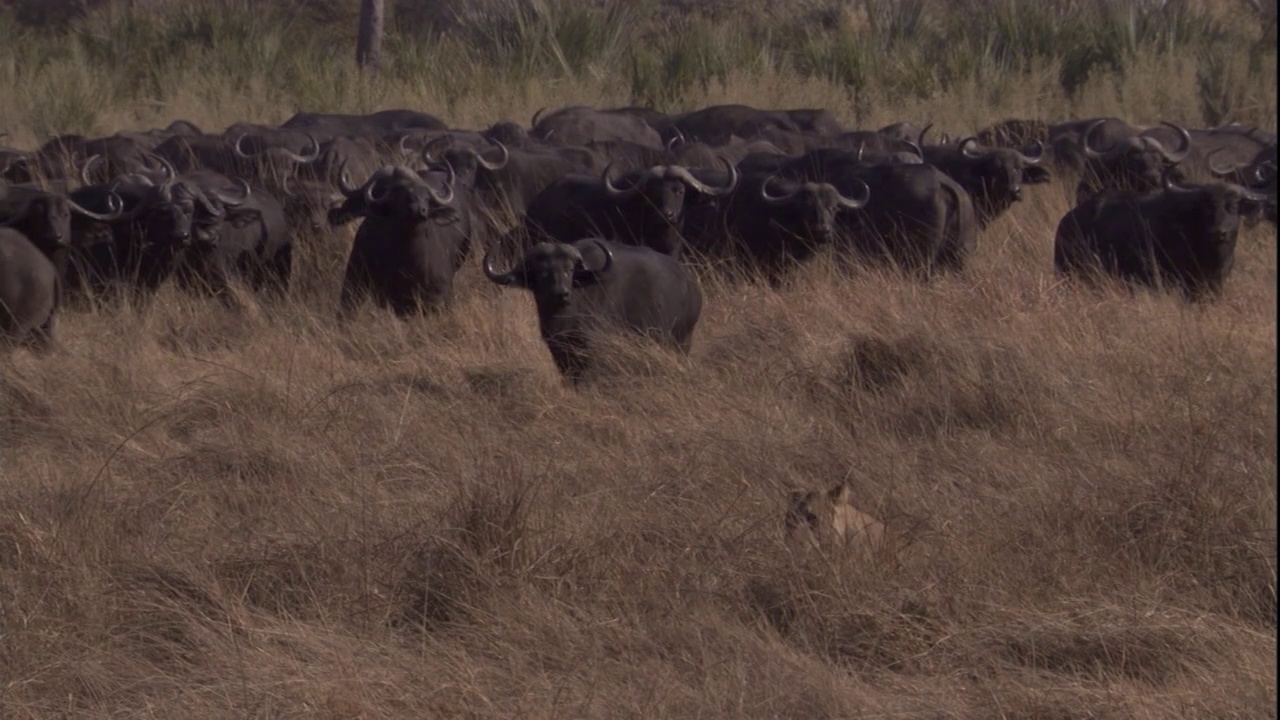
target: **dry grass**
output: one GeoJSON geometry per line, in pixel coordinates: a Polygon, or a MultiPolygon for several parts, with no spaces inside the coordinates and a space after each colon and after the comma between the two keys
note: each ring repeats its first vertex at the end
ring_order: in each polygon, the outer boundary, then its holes
{"type": "MultiPolygon", "coordinates": [[[[344,326],[332,318],[337,276],[350,235],[312,239],[296,297],[229,308],[166,291],[150,309],[77,309],[64,316],[61,351],[44,358],[16,352],[0,368],[0,718],[200,717],[1247,718],[1276,716],[1276,234],[1268,225],[1247,232],[1224,300],[1195,308],[1166,296],[1061,285],[1050,272],[1050,241],[1067,193],[1045,186],[984,234],[971,272],[928,285],[877,272],[844,279],[818,262],[783,289],[711,280],[691,359],[622,340],[610,345],[610,368],[576,391],[562,385],[537,334],[530,298],[491,287],[472,263],[450,315],[402,323],[370,310],[344,326]],[[909,547],[893,566],[783,539],[787,491],[842,482],[909,547]]],[[[1019,111],[1157,117],[1190,96],[1195,78],[1174,65],[1085,92],[1074,107],[1057,98],[948,96],[876,105],[875,120],[930,116],[966,128],[1019,111]]],[[[709,90],[703,104],[832,105],[824,85],[755,74],[709,90]]],[[[592,86],[534,86],[514,105],[490,95],[467,98],[448,119],[472,126],[558,102],[599,102],[592,86]]],[[[167,112],[213,128],[235,119],[288,116],[263,88],[247,87],[245,103],[209,106],[181,94],[167,112]]],[[[404,88],[386,104],[428,107],[429,90],[404,88]]],[[[131,108],[103,109],[123,126],[131,108]]]]}

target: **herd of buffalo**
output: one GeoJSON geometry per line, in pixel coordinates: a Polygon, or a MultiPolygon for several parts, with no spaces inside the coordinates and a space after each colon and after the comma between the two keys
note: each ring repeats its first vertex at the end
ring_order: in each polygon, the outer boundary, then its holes
{"type": "Polygon", "coordinates": [[[826,109],[768,110],[725,104],[677,115],[641,108],[596,109],[579,105],[533,115],[530,128],[504,121],[482,131],[452,129],[435,116],[394,109],[365,115],[300,113],[278,126],[238,123],[216,134],[179,120],[162,130],[117,133],[106,137],[58,136],[31,151],[0,147],[0,342],[47,348],[60,304],[67,295],[127,295],[142,301],[169,279],[185,290],[223,297],[232,280],[266,293],[288,288],[295,248],[326,226],[360,222],[347,261],[340,302],[344,316],[367,297],[401,315],[450,303],[455,274],[475,252],[491,282],[532,291],[543,336],[560,370],[572,379],[589,365],[586,328],[601,320],[647,334],[687,351],[702,308],[701,272],[754,271],[773,281],[827,247],[844,263],[888,263],[914,275],[962,271],[983,229],[1023,197],[1029,186],[1071,179],[1077,202],[1058,225],[1053,260],[1058,273],[1108,274],[1139,284],[1177,289],[1192,301],[1217,295],[1232,266],[1239,225],[1276,220],[1276,140],[1273,134],[1241,124],[1194,130],[1168,122],[1145,128],[1111,117],[1057,123],[1011,119],[954,140],[903,121],[878,130],[848,130],[826,109]]]}

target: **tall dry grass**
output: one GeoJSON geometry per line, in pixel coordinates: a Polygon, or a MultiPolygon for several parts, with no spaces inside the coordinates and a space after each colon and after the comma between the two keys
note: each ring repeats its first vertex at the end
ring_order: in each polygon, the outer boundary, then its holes
{"type": "MultiPolygon", "coordinates": [[[[539,338],[529,297],[489,286],[474,263],[466,268],[453,313],[403,323],[369,309],[345,326],[332,316],[348,234],[306,239],[298,291],[284,301],[246,299],[235,309],[165,291],[150,308],[74,308],[63,317],[61,350],[45,357],[16,352],[0,364],[0,718],[95,717],[561,717],[1246,718],[1276,716],[1276,235],[1269,225],[1246,231],[1225,299],[1200,308],[1154,293],[1070,287],[1052,277],[1050,245],[1068,190],[1044,185],[987,232],[967,273],[927,284],[873,271],[847,279],[816,262],[782,288],[712,279],[690,359],[621,339],[609,343],[607,369],[578,391],[562,385],[539,338]],[[789,488],[824,488],[839,481],[909,546],[894,566],[783,539],[783,514],[789,488]]],[[[361,86],[338,65],[298,69],[294,84],[264,67],[233,78],[209,48],[170,65],[163,105],[142,104],[125,74],[74,55],[0,65],[14,103],[0,108],[14,138],[34,141],[51,128],[43,104],[82,102],[91,112],[63,128],[99,132],[186,117],[211,130],[238,119],[282,120],[312,91],[310,110],[416,106],[472,127],[556,104],[630,102],[629,90],[586,76],[520,80],[504,73],[451,99],[440,82],[390,76],[361,86]]],[[[920,117],[959,131],[1008,115],[1166,117],[1202,124],[1203,58],[1147,53],[1067,95],[1055,66],[1034,61],[998,94],[973,79],[915,98],[875,84],[851,102],[847,87],[785,66],[734,64],[720,80],[675,102],[831,107],[853,125],[920,117]]],[[[1243,120],[1274,125],[1275,88],[1250,85],[1248,49],[1211,60],[1238,71],[1221,86],[1257,105],[1243,120]]]]}

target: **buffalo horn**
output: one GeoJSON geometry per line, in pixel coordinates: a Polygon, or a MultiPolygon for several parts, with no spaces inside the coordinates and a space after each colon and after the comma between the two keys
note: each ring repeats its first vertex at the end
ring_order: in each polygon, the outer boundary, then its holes
{"type": "Polygon", "coordinates": [[[501,160],[495,161],[486,160],[481,154],[477,153],[476,156],[478,164],[485,169],[492,172],[504,168],[507,164],[509,160],[509,151],[502,142],[495,140],[489,141],[498,148],[501,154],[501,160]]]}
{"type": "Polygon", "coordinates": [[[978,145],[978,139],[974,136],[967,136],[959,141],[958,146],[964,156],[970,158],[982,158],[986,153],[976,149],[978,145]]]}
{"type": "Polygon", "coordinates": [[[121,218],[123,215],[123,200],[118,194],[112,191],[108,191],[107,196],[107,204],[111,211],[110,213],[104,214],[91,211],[81,206],[72,199],[68,198],[69,207],[72,211],[92,219],[107,222],[111,222],[121,218]]]}
{"type": "Polygon", "coordinates": [[[225,205],[234,207],[241,205],[248,200],[251,195],[251,189],[248,183],[242,178],[236,178],[235,183],[240,187],[242,192],[239,197],[228,194],[218,189],[212,189],[205,192],[213,197],[225,205]]]}
{"type": "Polygon", "coordinates": [[[766,204],[771,205],[777,205],[785,203],[790,200],[800,192],[799,188],[789,193],[782,195],[771,195],[768,191],[768,186],[777,176],[771,175],[762,183],[761,190],[761,197],[766,204]]]}
{"type": "Polygon", "coordinates": [[[631,196],[640,191],[644,184],[653,173],[652,169],[646,171],[629,186],[625,188],[620,188],[614,184],[612,173],[616,161],[607,164],[602,173],[601,177],[606,191],[610,197],[616,200],[620,200],[631,196]]]}
{"type": "Polygon", "coordinates": [[[1205,158],[1206,165],[1212,175],[1218,178],[1224,178],[1234,173],[1239,169],[1239,165],[1233,165],[1225,167],[1216,166],[1213,161],[1214,157],[1225,150],[1223,148],[1216,148],[1209,153],[1205,158]]]}
{"type": "Polygon", "coordinates": [[[860,179],[855,179],[861,188],[858,199],[852,199],[845,196],[837,191],[838,202],[841,207],[848,209],[860,209],[866,205],[870,198],[871,193],[871,189],[865,182],[860,179]]]}
{"type": "Polygon", "coordinates": [[[518,268],[505,273],[498,272],[493,265],[492,248],[485,253],[482,265],[486,277],[493,282],[500,285],[517,285],[522,284],[520,280],[518,268]]]}
{"type": "Polygon", "coordinates": [[[1044,156],[1045,149],[1042,140],[1036,139],[1033,145],[1035,149],[1033,154],[1028,154],[1018,150],[1019,155],[1024,163],[1033,165],[1040,163],[1044,156]]]}
{"type": "Polygon", "coordinates": [[[729,177],[724,187],[716,188],[711,187],[699,180],[684,166],[671,166],[671,174],[684,182],[690,187],[703,194],[711,196],[724,196],[735,190],[738,180],[738,173],[735,166],[728,160],[722,157],[716,158],[724,165],[729,177]]]}

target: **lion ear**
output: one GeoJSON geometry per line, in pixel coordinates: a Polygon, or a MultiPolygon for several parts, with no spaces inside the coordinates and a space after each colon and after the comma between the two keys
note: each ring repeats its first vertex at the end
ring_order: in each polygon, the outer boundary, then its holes
{"type": "Polygon", "coordinates": [[[840,505],[852,505],[851,498],[851,489],[846,483],[842,483],[829,490],[828,495],[833,504],[840,505]]]}

